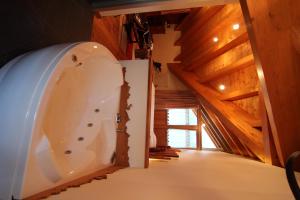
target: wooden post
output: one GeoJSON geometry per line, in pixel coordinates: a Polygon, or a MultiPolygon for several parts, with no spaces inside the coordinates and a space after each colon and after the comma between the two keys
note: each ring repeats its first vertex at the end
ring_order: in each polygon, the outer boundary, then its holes
{"type": "Polygon", "coordinates": [[[152,95],[153,77],[153,73],[154,75],[152,62],[151,55],[150,54],[149,64],[148,79],[148,91],[147,108],[146,125],[146,134],[145,151],[145,160],[144,167],[147,168],[149,167],[149,156],[150,138],[150,129],[151,117],[152,103],[152,95]]]}
{"type": "Polygon", "coordinates": [[[247,27],[250,41],[254,56],[263,96],[277,152],[281,165],[284,166],[288,156],[292,153],[300,149],[300,114],[299,110],[300,106],[300,72],[299,68],[300,64],[300,1],[296,0],[240,0],[241,5],[244,17],[247,27]]]}
{"type": "Polygon", "coordinates": [[[198,150],[202,150],[202,125],[201,114],[200,107],[198,107],[197,110],[197,148],[198,150]]]}

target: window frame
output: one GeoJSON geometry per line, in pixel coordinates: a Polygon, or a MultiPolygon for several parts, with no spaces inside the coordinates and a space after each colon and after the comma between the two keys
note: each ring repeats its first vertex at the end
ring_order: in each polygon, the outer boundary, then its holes
{"type": "MultiPolygon", "coordinates": [[[[200,150],[202,149],[201,146],[202,142],[201,141],[202,136],[201,135],[201,125],[199,117],[200,115],[201,117],[200,112],[200,108],[198,107],[174,107],[172,108],[167,108],[168,112],[167,110],[167,116],[169,116],[169,112],[168,111],[171,109],[194,109],[198,112],[195,113],[197,120],[197,125],[169,125],[168,120],[167,123],[167,136],[168,138],[169,130],[170,129],[187,130],[191,130],[196,131],[196,148],[184,147],[177,148],[173,147],[171,148],[178,149],[196,150],[200,150]]],[[[167,141],[167,142],[169,146],[169,141],[167,141]]]]}

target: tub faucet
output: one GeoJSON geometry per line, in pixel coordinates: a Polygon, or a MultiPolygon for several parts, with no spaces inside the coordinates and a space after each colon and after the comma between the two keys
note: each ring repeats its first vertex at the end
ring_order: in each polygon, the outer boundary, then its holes
{"type": "Polygon", "coordinates": [[[121,121],[121,117],[120,113],[117,113],[116,122],[119,124],[121,121]]]}

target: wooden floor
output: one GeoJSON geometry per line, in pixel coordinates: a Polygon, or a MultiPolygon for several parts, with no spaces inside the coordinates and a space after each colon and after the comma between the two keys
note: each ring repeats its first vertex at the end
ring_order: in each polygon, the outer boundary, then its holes
{"type": "Polygon", "coordinates": [[[50,197],[49,200],[79,200],[83,199],[96,200],[102,199],[113,200],[154,200],[197,200],[201,199],[208,200],[281,200],[290,200],[294,199],[288,185],[285,175],[284,169],[265,164],[238,156],[221,152],[197,151],[187,150],[180,153],[180,159],[167,160],[151,160],[149,169],[139,169],[129,168],[121,170],[109,176],[107,180],[95,181],[89,184],[84,185],[79,188],[74,188],[55,196],[50,197]]]}

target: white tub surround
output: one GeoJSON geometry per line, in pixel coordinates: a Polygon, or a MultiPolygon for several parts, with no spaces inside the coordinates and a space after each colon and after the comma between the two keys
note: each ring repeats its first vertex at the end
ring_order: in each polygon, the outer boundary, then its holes
{"type": "MultiPolygon", "coordinates": [[[[129,60],[127,61],[121,61],[121,63],[126,69],[126,74],[125,78],[129,85],[130,89],[130,96],[127,103],[132,105],[128,113],[130,119],[127,124],[127,129],[130,136],[128,141],[129,149],[129,161],[130,167],[145,168],[145,160],[148,156],[145,150],[150,144],[146,144],[148,135],[151,130],[146,130],[153,128],[154,118],[154,91],[152,91],[151,101],[153,110],[149,111],[151,116],[149,120],[147,117],[148,113],[147,106],[148,108],[148,98],[149,90],[148,92],[149,66],[149,60],[129,60]],[[150,122],[150,127],[147,127],[147,120],[151,121],[150,122]]],[[[151,88],[154,90],[154,87],[151,88]]]]}

